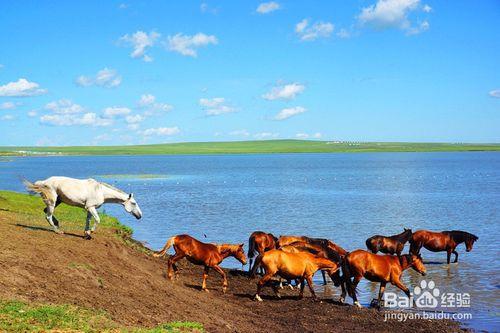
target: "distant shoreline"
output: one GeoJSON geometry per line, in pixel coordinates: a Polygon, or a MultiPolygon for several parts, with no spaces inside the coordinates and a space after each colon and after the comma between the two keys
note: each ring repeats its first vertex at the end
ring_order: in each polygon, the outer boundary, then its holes
{"type": "Polygon", "coordinates": [[[284,140],[260,140],[258,141],[203,142],[172,143],[162,144],[121,146],[87,146],[31,147],[26,146],[12,147],[0,147],[0,156],[50,156],[73,155],[197,155],[220,154],[261,154],[284,153],[340,153],[363,152],[468,152],[491,151],[500,151],[500,144],[496,143],[419,143],[397,142],[369,142],[335,141],[284,140]]]}

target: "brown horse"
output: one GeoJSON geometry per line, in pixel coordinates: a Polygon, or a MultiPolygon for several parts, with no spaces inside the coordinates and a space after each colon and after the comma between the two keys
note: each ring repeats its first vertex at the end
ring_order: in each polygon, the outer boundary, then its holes
{"type": "Polygon", "coordinates": [[[426,274],[426,269],[420,256],[412,254],[403,255],[399,258],[391,255],[376,255],[364,250],[355,250],[347,255],[342,265],[343,275],[348,288],[349,294],[353,299],[355,306],[362,307],[358,301],[356,295],[356,288],[358,284],[363,277],[374,282],[380,282],[380,288],[377,305],[380,306],[382,296],[385,290],[386,284],[389,282],[403,291],[410,298],[410,291],[400,280],[403,271],[411,267],[416,271],[424,275],[426,274]],[[353,276],[353,281],[350,280],[353,276]]]}
{"type": "MultiPolygon", "coordinates": [[[[338,252],[327,246],[321,246],[301,241],[297,241],[284,246],[279,248],[280,250],[291,253],[308,252],[316,256],[328,259],[339,264],[340,265],[342,259],[338,252]]],[[[335,286],[341,286],[342,292],[340,299],[341,304],[345,301],[346,292],[345,285],[342,280],[340,274],[340,270],[337,270],[334,274],[330,276],[335,286]]],[[[322,275],[325,286],[327,284],[326,279],[326,272],[323,270],[321,270],[322,275]]]]}
{"type": "Polygon", "coordinates": [[[455,249],[460,244],[465,242],[466,248],[466,252],[470,252],[473,248],[474,242],[478,240],[478,237],[468,232],[455,230],[438,232],[433,232],[426,230],[419,230],[412,234],[410,241],[410,253],[419,254],[422,247],[433,252],[447,251],[447,263],[450,264],[451,254],[455,254],[454,264],[458,261],[458,254],[455,249]]]}
{"type": "Polygon", "coordinates": [[[399,258],[404,248],[405,243],[408,242],[412,235],[411,229],[405,229],[402,233],[396,235],[385,237],[387,236],[377,235],[371,237],[366,240],[366,246],[371,252],[375,254],[380,251],[385,254],[396,254],[399,258]]]}
{"type": "MultiPolygon", "coordinates": [[[[260,293],[265,284],[274,276],[277,274],[288,280],[298,279],[301,283],[301,288],[299,298],[303,298],[304,286],[305,288],[304,279],[307,283],[311,293],[315,299],[316,295],[313,289],[313,285],[312,278],[315,272],[319,270],[327,270],[330,275],[332,275],[339,270],[339,264],[327,259],[319,257],[307,252],[291,253],[276,249],[265,252],[258,256],[252,269],[251,277],[254,277],[258,267],[262,266],[265,271],[265,275],[257,282],[257,291],[254,298],[259,301],[262,301],[260,293]]],[[[272,287],[277,296],[280,297],[278,288],[272,287]]]]}
{"type": "Polygon", "coordinates": [[[261,231],[255,231],[250,235],[249,240],[248,258],[250,259],[249,266],[249,271],[251,271],[253,259],[255,256],[263,253],[266,251],[277,248],[277,243],[278,239],[270,233],[266,233],[261,231]]]}
{"type": "Polygon", "coordinates": [[[177,235],[168,240],[162,250],[154,254],[155,257],[165,256],[168,249],[173,245],[175,254],[168,259],[168,278],[172,280],[174,271],[177,276],[178,269],[175,263],[185,257],[192,263],[196,265],[204,265],[204,270],[203,275],[202,290],[207,291],[206,282],[210,268],[216,270],[223,277],[223,292],[226,292],[228,284],[226,274],[219,265],[224,259],[230,256],[234,257],[244,265],[246,264],[246,259],[243,247],[243,244],[236,245],[232,244],[223,244],[219,245],[200,242],[194,238],[188,235],[177,235]]]}
{"type": "Polygon", "coordinates": [[[284,236],[280,236],[278,240],[278,248],[288,245],[295,242],[303,242],[324,247],[328,247],[337,252],[341,257],[345,256],[348,252],[340,246],[331,241],[327,239],[321,238],[313,238],[305,236],[296,236],[286,235],[284,236]]]}

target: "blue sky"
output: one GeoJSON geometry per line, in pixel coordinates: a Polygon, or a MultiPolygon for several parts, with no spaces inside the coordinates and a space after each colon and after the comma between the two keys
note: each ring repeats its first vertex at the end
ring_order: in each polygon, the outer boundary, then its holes
{"type": "Polygon", "coordinates": [[[330,140],[393,141],[500,142],[500,30],[500,3],[496,1],[371,0],[347,1],[52,1],[2,1],[0,7],[0,145],[45,145],[132,144],[170,142],[298,138],[330,140]]]}

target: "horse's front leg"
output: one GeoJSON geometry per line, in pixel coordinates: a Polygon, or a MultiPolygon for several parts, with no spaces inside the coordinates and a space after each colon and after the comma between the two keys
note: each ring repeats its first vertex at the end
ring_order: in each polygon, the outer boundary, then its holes
{"type": "MultiPolygon", "coordinates": [[[[95,207],[90,207],[86,209],[89,211],[87,212],[91,214],[94,219],[94,223],[88,234],[90,237],[90,233],[96,232],[95,231],[97,226],[100,222],[100,218],[98,213],[95,207]]],[[[87,231],[86,232],[87,234],[87,231]]]]}
{"type": "Polygon", "coordinates": [[[88,211],[87,210],[87,215],[85,227],[85,232],[84,230],[85,235],[85,239],[91,239],[90,230],[90,221],[92,217],[92,214],[88,211]]]}
{"type": "MultiPolygon", "coordinates": [[[[409,289],[398,279],[400,278],[396,278],[393,282],[392,280],[391,283],[403,291],[409,299],[411,299],[411,295],[409,289]]],[[[413,304],[415,307],[415,300],[413,300],[413,304]]]]}
{"type": "Polygon", "coordinates": [[[457,263],[458,261],[458,253],[455,249],[451,252],[454,254],[455,254],[455,260],[452,262],[457,263]]]}
{"type": "Polygon", "coordinates": [[[385,291],[386,285],[387,282],[381,282],[379,292],[377,303],[377,307],[379,308],[384,305],[382,303],[382,298],[385,291]]]}
{"type": "Polygon", "coordinates": [[[217,265],[213,266],[213,267],[216,271],[220,273],[223,279],[223,293],[225,293],[227,289],[228,285],[226,274],[223,270],[222,268],[217,265]]]}

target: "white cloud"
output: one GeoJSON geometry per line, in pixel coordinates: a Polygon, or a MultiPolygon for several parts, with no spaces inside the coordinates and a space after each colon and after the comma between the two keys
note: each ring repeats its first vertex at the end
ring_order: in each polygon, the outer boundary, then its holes
{"type": "Polygon", "coordinates": [[[133,58],[142,58],[144,61],[149,62],[153,60],[150,56],[146,54],[147,49],[153,46],[161,35],[155,31],[151,31],[149,34],[143,31],[138,31],[130,35],[127,34],[121,37],[120,41],[132,46],[133,50],[130,56],[133,58]]]}
{"type": "Polygon", "coordinates": [[[137,105],[141,108],[147,109],[146,113],[149,115],[152,111],[160,111],[167,112],[172,110],[173,106],[169,104],[165,103],[156,102],[156,98],[154,95],[150,94],[143,94],[140,99],[137,105]]]}
{"type": "Polygon", "coordinates": [[[261,140],[262,139],[268,139],[275,138],[279,136],[279,133],[265,132],[262,132],[254,134],[254,138],[261,140]]]}
{"type": "Polygon", "coordinates": [[[96,76],[86,76],[82,75],[77,78],[76,82],[79,86],[86,87],[93,85],[109,88],[116,87],[121,84],[122,78],[117,72],[118,71],[111,69],[105,68],[97,72],[96,76]]]}
{"type": "Polygon", "coordinates": [[[104,109],[104,116],[107,118],[112,118],[116,116],[120,117],[121,116],[125,116],[131,113],[131,111],[129,108],[123,107],[118,107],[114,106],[116,107],[108,107],[104,109]]]}
{"type": "Polygon", "coordinates": [[[296,115],[303,113],[307,111],[308,110],[304,108],[299,106],[295,106],[297,107],[286,108],[282,109],[274,118],[276,120],[284,120],[296,115]]]}
{"type": "Polygon", "coordinates": [[[32,117],[36,117],[38,113],[37,112],[33,110],[34,111],[29,111],[27,114],[28,116],[34,118],[32,117]]]}
{"type": "Polygon", "coordinates": [[[319,38],[326,38],[330,36],[334,29],[334,25],[329,22],[323,22],[319,21],[314,23],[313,25],[309,25],[308,19],[304,19],[295,25],[295,31],[299,38],[303,41],[313,41],[319,38]]]}
{"type": "Polygon", "coordinates": [[[112,120],[99,117],[94,113],[86,113],[82,115],[72,114],[47,114],[40,117],[40,123],[55,126],[73,126],[78,125],[91,126],[95,126],[99,127],[104,126],[108,126],[112,124],[112,120]]]}
{"type": "Polygon", "coordinates": [[[415,34],[427,30],[429,27],[429,23],[425,21],[416,27],[413,26],[409,18],[410,13],[420,10],[427,13],[431,12],[432,8],[427,5],[421,6],[420,0],[378,0],[376,4],[363,8],[361,12],[357,17],[358,21],[361,25],[371,27],[380,30],[390,28],[395,28],[403,30],[410,34],[415,34]]]}
{"type": "Polygon", "coordinates": [[[8,101],[10,102],[4,102],[0,104],[0,110],[8,110],[15,109],[21,103],[16,103],[12,102],[8,101]]]}
{"type": "Polygon", "coordinates": [[[57,114],[72,114],[81,113],[85,111],[85,109],[80,105],[72,102],[71,100],[67,99],[61,99],[58,101],[54,101],[47,104],[46,103],[45,109],[57,114]]]}
{"type": "Polygon", "coordinates": [[[225,98],[219,97],[215,97],[217,98],[212,98],[210,99],[206,98],[202,98],[199,100],[199,104],[203,107],[206,113],[206,115],[214,116],[223,114],[228,113],[235,112],[236,108],[233,107],[225,104],[226,102],[225,98]]]}
{"type": "Polygon", "coordinates": [[[138,115],[132,115],[126,116],[125,121],[129,124],[136,124],[142,122],[144,119],[144,117],[140,115],[136,114],[138,115]]]}
{"type": "Polygon", "coordinates": [[[200,11],[203,13],[206,13],[217,14],[218,10],[217,8],[213,8],[211,7],[206,3],[201,3],[200,7],[200,11]]]}
{"type": "Polygon", "coordinates": [[[275,100],[280,99],[289,100],[294,99],[297,95],[301,93],[305,90],[305,86],[299,83],[292,83],[289,84],[273,87],[270,92],[266,93],[267,94],[262,95],[263,98],[269,100],[275,100]]]}
{"type": "Polygon", "coordinates": [[[229,132],[229,135],[234,136],[242,136],[247,137],[251,134],[245,129],[241,129],[243,130],[236,130],[229,132]]]}
{"type": "Polygon", "coordinates": [[[17,82],[11,82],[4,85],[0,86],[0,96],[9,97],[21,97],[34,96],[43,94],[47,93],[47,90],[40,88],[39,83],[31,82],[23,78],[19,78],[17,82]]]}
{"type": "Polygon", "coordinates": [[[337,37],[344,39],[350,38],[351,37],[351,33],[347,30],[343,28],[339,30],[336,34],[337,37]]]}
{"type": "Polygon", "coordinates": [[[496,98],[500,98],[500,89],[496,89],[491,91],[490,90],[489,95],[492,97],[496,98]]]}
{"type": "Polygon", "coordinates": [[[168,42],[166,45],[168,49],[172,51],[177,52],[185,56],[197,57],[197,53],[196,49],[205,46],[212,44],[214,45],[218,44],[217,38],[213,35],[207,35],[203,33],[198,33],[192,36],[181,34],[183,33],[179,33],[173,36],[168,36],[168,42]]]}
{"type": "Polygon", "coordinates": [[[265,14],[270,13],[276,10],[280,9],[280,4],[276,2],[272,1],[270,2],[260,3],[256,10],[257,12],[261,14],[265,14]]]}
{"type": "Polygon", "coordinates": [[[15,119],[15,117],[13,115],[7,114],[2,116],[1,115],[0,120],[5,121],[10,121],[15,119]]]}
{"type": "Polygon", "coordinates": [[[304,139],[311,138],[320,139],[322,136],[323,135],[319,132],[317,132],[313,134],[303,133],[298,133],[294,136],[299,139],[304,139]]]}
{"type": "Polygon", "coordinates": [[[174,127],[168,127],[150,128],[143,131],[142,130],[142,134],[145,136],[154,136],[152,135],[159,136],[169,136],[174,135],[180,133],[180,129],[176,126],[174,127]]]}
{"type": "Polygon", "coordinates": [[[121,9],[126,9],[130,6],[129,5],[125,3],[120,3],[122,4],[119,4],[118,8],[121,9]]]}

